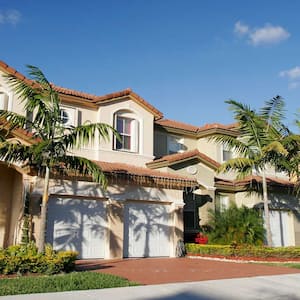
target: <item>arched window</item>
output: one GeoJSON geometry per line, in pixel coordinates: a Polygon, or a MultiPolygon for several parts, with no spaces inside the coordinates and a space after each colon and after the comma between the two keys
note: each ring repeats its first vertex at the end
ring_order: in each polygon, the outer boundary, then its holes
{"type": "Polygon", "coordinates": [[[139,123],[135,116],[133,112],[127,111],[118,111],[115,115],[115,128],[118,132],[120,136],[120,141],[115,138],[114,146],[114,150],[134,152],[138,152],[139,150],[138,143],[139,145],[139,123]]]}

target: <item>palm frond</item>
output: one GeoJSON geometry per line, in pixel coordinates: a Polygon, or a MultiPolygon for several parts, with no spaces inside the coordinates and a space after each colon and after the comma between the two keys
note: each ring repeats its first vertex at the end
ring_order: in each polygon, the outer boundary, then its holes
{"type": "Polygon", "coordinates": [[[12,143],[5,141],[1,143],[0,144],[0,159],[7,162],[12,164],[15,163],[25,163],[28,159],[30,155],[31,151],[31,147],[20,143],[12,143]]]}
{"type": "Polygon", "coordinates": [[[1,128],[4,128],[10,131],[16,128],[24,128],[27,123],[27,119],[26,117],[10,111],[4,110],[0,110],[1,128]]]}
{"type": "Polygon", "coordinates": [[[82,157],[74,156],[70,156],[69,155],[62,157],[60,160],[66,170],[74,171],[81,175],[86,176],[92,176],[93,180],[98,183],[104,188],[108,187],[107,186],[107,180],[99,165],[88,159],[82,157]]]}
{"type": "Polygon", "coordinates": [[[281,126],[281,124],[284,117],[285,112],[284,107],[285,109],[285,104],[284,100],[281,96],[277,95],[277,96],[265,102],[265,106],[261,108],[260,113],[261,117],[265,120],[269,127],[272,126],[276,128],[282,127],[281,126]]]}
{"type": "Polygon", "coordinates": [[[56,139],[60,141],[68,148],[77,148],[81,146],[86,145],[94,140],[96,135],[108,142],[110,131],[119,139],[119,135],[117,131],[111,126],[107,124],[101,123],[94,123],[92,124],[87,124],[75,127],[69,127],[67,132],[62,136],[56,139]]]}
{"type": "Polygon", "coordinates": [[[264,154],[270,153],[274,153],[279,154],[285,156],[289,155],[288,154],[288,151],[281,142],[277,141],[272,141],[267,145],[262,148],[264,154]]]}
{"type": "Polygon", "coordinates": [[[248,154],[249,150],[249,149],[245,143],[244,144],[243,140],[236,138],[238,137],[222,134],[214,134],[216,135],[209,136],[208,139],[209,141],[213,141],[220,145],[222,145],[227,149],[233,150],[237,154],[246,156],[248,154]]]}
{"type": "Polygon", "coordinates": [[[248,175],[252,174],[253,167],[257,166],[256,165],[256,161],[248,158],[240,157],[242,158],[234,158],[229,160],[225,162],[218,168],[217,172],[219,173],[223,173],[233,171],[237,171],[238,173],[238,178],[243,178],[248,175]]]}
{"type": "Polygon", "coordinates": [[[238,124],[238,129],[242,138],[247,139],[248,146],[256,147],[260,152],[261,150],[263,141],[267,138],[264,129],[265,127],[262,120],[259,117],[257,113],[248,106],[236,101],[232,100],[224,101],[229,104],[229,109],[234,112],[234,117],[238,124]]]}

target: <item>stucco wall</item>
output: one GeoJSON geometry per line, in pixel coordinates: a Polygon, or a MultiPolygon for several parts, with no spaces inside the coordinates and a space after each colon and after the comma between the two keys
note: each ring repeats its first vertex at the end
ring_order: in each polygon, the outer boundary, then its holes
{"type": "Polygon", "coordinates": [[[7,246],[14,243],[18,241],[19,236],[20,232],[20,224],[23,211],[22,192],[23,187],[22,180],[22,175],[13,169],[9,168],[4,165],[0,165],[0,189],[1,193],[0,200],[0,247],[7,246]]]}
{"type": "Polygon", "coordinates": [[[143,165],[147,162],[153,158],[153,122],[154,118],[152,114],[139,105],[134,101],[129,98],[118,101],[101,105],[98,112],[98,121],[114,126],[114,115],[119,111],[128,111],[134,114],[134,118],[138,121],[139,126],[138,147],[138,152],[134,153],[123,151],[113,151],[113,139],[111,134],[109,142],[102,142],[99,153],[99,160],[115,162],[125,161],[129,163],[133,163],[136,165],[143,165]]]}
{"type": "MultiPolygon", "coordinates": [[[[170,222],[170,238],[171,244],[170,253],[171,257],[175,255],[176,244],[178,240],[183,238],[183,227],[182,212],[183,204],[182,191],[179,190],[165,189],[153,187],[145,187],[127,184],[123,182],[119,182],[113,185],[109,185],[105,192],[96,184],[91,182],[87,182],[55,180],[51,180],[49,189],[50,197],[59,197],[59,195],[82,197],[82,199],[89,199],[89,197],[95,199],[107,199],[107,217],[108,225],[107,232],[107,251],[106,258],[112,258],[123,257],[124,219],[124,207],[128,201],[131,203],[135,201],[149,203],[160,203],[170,205],[171,209],[170,214],[172,216],[170,222]]],[[[38,179],[37,184],[33,192],[33,197],[39,200],[39,195],[41,195],[43,190],[43,179],[38,179]]],[[[35,238],[38,239],[39,217],[36,213],[35,222],[35,238]]],[[[35,205],[38,206],[38,200],[35,205]]]]}

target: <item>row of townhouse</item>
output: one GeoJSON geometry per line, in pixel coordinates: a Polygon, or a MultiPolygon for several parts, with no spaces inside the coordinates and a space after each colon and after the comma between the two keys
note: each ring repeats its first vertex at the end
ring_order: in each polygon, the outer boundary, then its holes
{"type": "MultiPolygon", "coordinates": [[[[234,174],[217,174],[216,170],[220,164],[235,154],[208,139],[212,134],[225,133],[237,137],[238,133],[233,125],[211,124],[199,127],[165,119],[162,113],[130,89],[102,96],[97,96],[55,86],[61,98],[61,113],[65,124],[76,126],[88,122],[100,122],[109,124],[117,129],[123,141],[119,142],[111,136],[110,141],[96,140],[89,146],[76,151],[76,154],[86,157],[98,163],[108,178],[108,186],[105,191],[97,184],[88,179],[77,176],[62,177],[52,174],[49,192],[50,196],[47,215],[46,241],[53,245],[55,249],[73,249],[79,252],[81,258],[102,258],[175,256],[178,240],[191,241],[202,225],[208,221],[208,210],[216,207],[227,208],[231,202],[252,207],[259,206],[262,200],[259,195],[246,193],[247,184],[261,180],[258,174],[240,181],[234,180],[234,174]]],[[[20,242],[24,210],[24,206],[28,206],[32,219],[31,233],[33,238],[38,239],[41,198],[44,180],[33,170],[14,165],[7,165],[3,161],[0,165],[0,248],[20,242]]],[[[268,175],[268,183],[270,191],[272,239],[275,246],[300,245],[300,223],[298,219],[298,200],[289,194],[292,184],[284,175],[271,171],[268,175]]],[[[16,112],[22,114],[26,114],[17,96],[1,75],[13,74],[25,80],[24,76],[0,60],[0,108],[16,112]]],[[[32,142],[28,133],[22,129],[16,129],[9,135],[10,140],[28,144],[32,142]]]]}

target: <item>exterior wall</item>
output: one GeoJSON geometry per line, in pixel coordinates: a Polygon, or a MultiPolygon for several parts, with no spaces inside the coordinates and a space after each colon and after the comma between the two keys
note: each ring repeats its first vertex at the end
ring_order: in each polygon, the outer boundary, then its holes
{"type": "Polygon", "coordinates": [[[239,192],[235,194],[235,202],[239,208],[240,207],[243,205],[247,206],[247,207],[251,208],[256,204],[262,201],[262,197],[257,194],[254,193],[250,194],[246,192],[239,192]]]}
{"type": "MultiPolygon", "coordinates": [[[[145,187],[133,185],[129,185],[123,182],[113,185],[109,185],[105,192],[96,184],[91,182],[87,182],[60,180],[51,180],[49,191],[50,197],[58,196],[73,197],[82,197],[82,199],[97,198],[107,201],[107,236],[106,241],[107,249],[105,258],[123,258],[124,226],[124,208],[127,202],[133,203],[134,201],[146,203],[159,203],[171,205],[171,218],[170,222],[171,242],[170,255],[175,257],[175,252],[177,241],[183,238],[183,225],[181,212],[184,204],[182,198],[182,191],[178,190],[166,189],[151,187],[145,187]]],[[[39,199],[42,193],[43,187],[43,179],[38,179],[37,184],[33,192],[33,198],[39,199]]],[[[40,220],[37,213],[34,219],[35,234],[34,232],[35,239],[38,239],[38,231],[40,220]]],[[[35,210],[38,211],[39,202],[36,201],[35,210]]]]}
{"type": "Polygon", "coordinates": [[[197,147],[199,151],[218,162],[221,162],[221,146],[216,143],[212,141],[209,141],[208,138],[204,137],[205,138],[199,138],[198,140],[197,147]]]}
{"type": "Polygon", "coordinates": [[[19,227],[23,211],[22,192],[22,175],[13,169],[7,167],[3,165],[0,165],[0,188],[1,192],[0,205],[0,247],[5,247],[18,241],[19,227]]]}
{"type": "Polygon", "coordinates": [[[135,165],[144,166],[146,162],[147,162],[153,159],[153,124],[154,118],[152,114],[143,108],[134,101],[129,98],[128,99],[117,101],[113,103],[109,103],[101,106],[98,112],[98,121],[104,123],[114,126],[114,115],[119,111],[123,110],[132,112],[139,123],[139,148],[137,153],[128,152],[124,151],[117,151],[113,150],[113,138],[111,134],[110,138],[110,142],[104,142],[103,140],[100,146],[100,150],[98,156],[98,160],[113,162],[125,161],[129,163],[134,162],[135,165]]]}
{"type": "MultiPolygon", "coordinates": [[[[96,136],[93,142],[92,141],[89,145],[79,148],[81,149],[75,149],[71,151],[76,155],[85,157],[89,159],[96,160],[98,160],[99,144],[99,140],[98,136],[96,136]]],[[[77,107],[77,124],[75,125],[83,125],[86,123],[95,123],[99,122],[98,119],[98,114],[97,110],[94,110],[81,107],[77,107]]],[[[66,105],[66,107],[71,107],[70,105],[66,105]]]]}
{"type": "Polygon", "coordinates": [[[3,73],[0,69],[0,93],[3,92],[7,94],[9,99],[8,100],[8,109],[9,111],[13,111],[19,114],[24,115],[25,115],[25,112],[22,105],[20,100],[17,95],[16,96],[10,87],[7,83],[4,77],[2,76],[6,74],[7,73],[3,73]]]}
{"type": "Polygon", "coordinates": [[[21,224],[22,226],[23,208],[23,177],[20,173],[14,172],[14,177],[13,184],[11,208],[10,223],[8,245],[18,243],[21,241],[21,235],[22,231],[21,224]]]}

